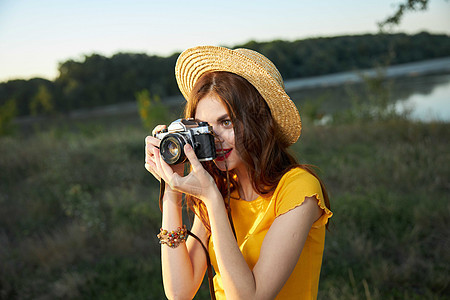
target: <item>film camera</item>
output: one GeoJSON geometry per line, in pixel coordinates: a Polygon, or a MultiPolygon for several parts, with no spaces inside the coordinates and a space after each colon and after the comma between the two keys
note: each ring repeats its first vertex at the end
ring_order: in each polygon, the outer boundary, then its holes
{"type": "Polygon", "coordinates": [[[211,126],[206,122],[197,122],[192,119],[178,119],[170,124],[167,128],[155,134],[155,137],[161,140],[160,145],[160,152],[165,162],[171,165],[173,165],[185,162],[187,158],[185,155],[183,148],[185,144],[190,144],[192,147],[199,161],[206,161],[216,159],[216,152],[214,140],[214,134],[211,126]]]}

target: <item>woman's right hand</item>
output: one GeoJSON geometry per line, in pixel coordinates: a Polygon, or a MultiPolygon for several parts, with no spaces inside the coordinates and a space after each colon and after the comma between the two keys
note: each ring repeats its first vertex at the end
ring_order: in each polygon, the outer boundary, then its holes
{"type": "MultiPolygon", "coordinates": [[[[155,134],[161,131],[166,128],[166,125],[159,125],[154,128],[152,132],[152,136],[147,136],[145,140],[145,168],[159,181],[161,181],[161,177],[159,173],[158,175],[154,154],[154,149],[158,149],[159,152],[160,140],[154,137],[155,134]]],[[[183,176],[184,170],[184,164],[180,164],[171,166],[172,170],[178,174],[178,175],[183,176]]]]}

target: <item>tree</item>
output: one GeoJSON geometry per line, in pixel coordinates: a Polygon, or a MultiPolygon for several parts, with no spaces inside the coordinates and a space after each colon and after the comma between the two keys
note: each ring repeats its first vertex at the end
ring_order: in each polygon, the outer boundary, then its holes
{"type": "Polygon", "coordinates": [[[406,12],[415,11],[423,11],[427,9],[430,0],[406,0],[405,2],[397,4],[395,12],[391,15],[387,17],[384,21],[378,22],[378,25],[381,32],[384,32],[387,26],[391,27],[400,23],[403,16],[406,12]]]}
{"type": "Polygon", "coordinates": [[[161,102],[161,98],[157,95],[151,96],[149,90],[145,89],[136,93],[135,97],[136,97],[138,109],[139,113],[145,129],[146,129],[150,132],[156,125],[161,124],[166,124],[169,120],[169,112],[167,107],[161,102]]]}
{"type": "Polygon", "coordinates": [[[32,115],[47,114],[51,114],[54,110],[54,109],[52,101],[52,95],[48,89],[45,85],[40,85],[36,94],[32,99],[30,103],[30,111],[32,115]]]}

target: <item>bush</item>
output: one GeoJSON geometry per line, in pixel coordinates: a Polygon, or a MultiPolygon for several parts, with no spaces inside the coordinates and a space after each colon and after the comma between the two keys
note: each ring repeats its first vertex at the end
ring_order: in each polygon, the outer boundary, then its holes
{"type": "Polygon", "coordinates": [[[14,126],[12,122],[13,120],[16,116],[17,115],[16,110],[16,105],[14,100],[9,100],[4,104],[0,106],[0,136],[2,136],[10,134],[14,131],[14,126]]]}
{"type": "MultiPolygon", "coordinates": [[[[140,127],[124,126],[107,131],[95,126],[88,131],[79,129],[79,125],[45,131],[31,136],[4,137],[0,139],[0,259],[0,299],[142,299],[163,299],[159,246],[155,235],[159,230],[161,215],[158,206],[158,183],[143,167],[145,130],[140,127]]],[[[329,189],[333,216],[327,236],[318,299],[444,299],[450,291],[448,260],[450,209],[448,203],[450,164],[448,133],[450,124],[441,123],[427,124],[390,120],[391,121],[325,126],[305,126],[301,139],[292,149],[303,162],[321,166],[320,174],[329,189]]],[[[207,285],[201,288],[197,299],[209,299],[207,285]]]]}

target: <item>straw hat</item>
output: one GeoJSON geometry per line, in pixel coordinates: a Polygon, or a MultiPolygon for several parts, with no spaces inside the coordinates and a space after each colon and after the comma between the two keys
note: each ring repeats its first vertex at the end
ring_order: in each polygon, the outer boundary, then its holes
{"type": "Polygon", "coordinates": [[[285,91],[283,80],[279,72],[273,63],[264,56],[257,52],[247,49],[238,49],[232,50],[224,47],[208,46],[201,46],[188,49],[181,54],[176,62],[175,72],[177,83],[185,99],[189,99],[190,93],[198,79],[205,73],[217,71],[224,71],[234,73],[248,80],[259,92],[267,103],[276,122],[280,128],[282,141],[289,146],[297,141],[301,132],[301,122],[299,113],[295,105],[285,91]]]}

